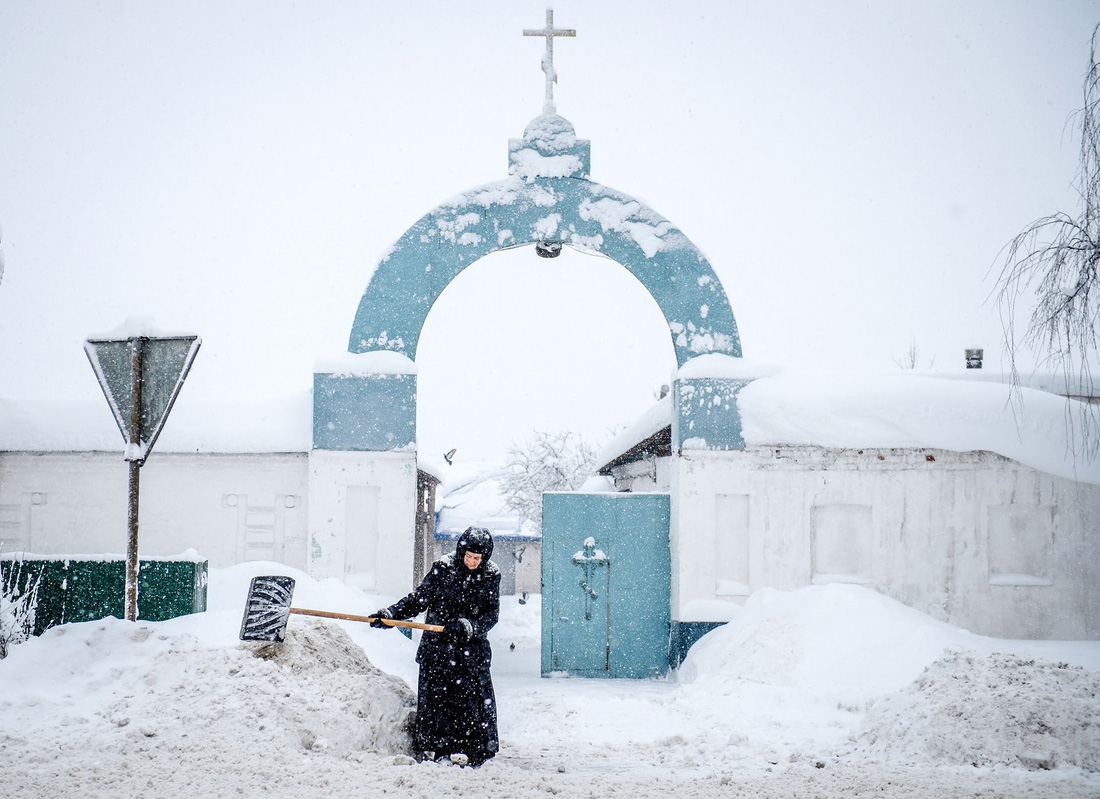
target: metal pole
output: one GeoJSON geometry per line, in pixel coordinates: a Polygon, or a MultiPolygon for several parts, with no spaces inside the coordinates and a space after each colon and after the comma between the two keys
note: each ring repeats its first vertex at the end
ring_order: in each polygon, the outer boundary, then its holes
{"type": "Polygon", "coordinates": [[[125,598],[125,618],[129,621],[136,621],[138,613],[138,572],[139,568],[138,547],[139,487],[140,463],[132,460],[129,464],[128,544],[127,549],[125,598]]]}
{"type": "Polygon", "coordinates": [[[139,500],[139,479],[142,460],[140,456],[142,404],[142,382],[144,337],[130,338],[131,352],[131,407],[129,433],[129,450],[126,457],[129,463],[128,520],[128,536],[125,595],[125,616],[127,621],[136,621],[138,614],[138,577],[139,567],[138,544],[139,500]]]}

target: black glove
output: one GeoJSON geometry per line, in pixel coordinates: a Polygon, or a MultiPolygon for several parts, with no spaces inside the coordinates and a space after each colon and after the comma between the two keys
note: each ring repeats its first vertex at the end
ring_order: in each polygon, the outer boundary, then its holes
{"type": "Polygon", "coordinates": [[[369,615],[375,619],[369,623],[371,627],[383,629],[388,629],[391,627],[383,623],[382,619],[393,619],[393,614],[387,609],[381,609],[369,615]]]}
{"type": "Polygon", "coordinates": [[[472,623],[467,619],[463,618],[459,618],[446,623],[444,626],[444,633],[448,636],[462,643],[469,641],[472,637],[473,630],[472,623]]]}

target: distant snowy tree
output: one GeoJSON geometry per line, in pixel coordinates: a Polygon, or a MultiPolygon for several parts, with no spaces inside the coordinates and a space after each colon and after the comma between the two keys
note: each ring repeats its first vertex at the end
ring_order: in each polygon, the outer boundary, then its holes
{"type": "Polygon", "coordinates": [[[565,491],[578,489],[592,473],[596,454],[593,448],[579,435],[569,432],[536,432],[522,447],[509,447],[501,486],[507,507],[535,523],[540,530],[542,522],[542,493],[549,491],[565,491]]]}
{"type": "MultiPolygon", "coordinates": [[[[1043,362],[1056,368],[1064,377],[1068,394],[1093,394],[1094,382],[1093,368],[1100,362],[1100,208],[1100,66],[1096,60],[1100,24],[1092,34],[1089,63],[1083,87],[1084,105],[1078,116],[1081,133],[1080,164],[1076,183],[1083,205],[1077,217],[1060,211],[1034,221],[1005,247],[1003,264],[995,292],[1001,312],[1014,385],[1020,385],[1016,357],[1020,345],[1036,353],[1043,362]],[[1016,330],[1017,305],[1021,302],[1030,307],[1030,315],[1022,334],[1016,330]]],[[[1082,401],[1069,422],[1079,424],[1087,458],[1095,457],[1100,449],[1100,406],[1082,401]]]]}

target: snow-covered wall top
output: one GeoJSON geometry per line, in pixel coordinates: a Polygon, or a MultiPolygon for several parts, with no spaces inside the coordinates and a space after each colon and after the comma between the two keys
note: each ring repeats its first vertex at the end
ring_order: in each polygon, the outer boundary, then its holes
{"type": "Polygon", "coordinates": [[[549,241],[606,256],[628,269],[648,290],[665,316],[679,364],[703,353],[742,354],[736,323],[726,293],[706,258],[677,227],[638,200],[589,180],[589,142],[577,139],[569,122],[556,115],[543,115],[529,124],[523,139],[510,142],[510,177],[468,191],[433,209],[408,230],[378,264],[360,302],[349,339],[350,353],[389,350],[415,358],[419,336],[428,312],[441,293],[462,270],[493,251],[549,241]]]}
{"type": "MultiPolygon", "coordinates": [[[[1100,460],[1089,461],[1068,446],[1081,431],[1068,428],[1066,398],[1030,388],[1021,389],[1022,406],[1014,411],[1009,401],[1009,387],[1000,383],[956,379],[949,373],[936,377],[906,373],[810,373],[787,370],[754,380],[738,394],[743,436],[748,445],[788,444],[846,448],[876,447],[935,448],[957,451],[983,450],[997,453],[1045,472],[1100,485],[1100,460]]],[[[288,398],[243,405],[180,403],[168,421],[156,450],[160,452],[309,452],[311,437],[311,396],[305,393],[288,398]]],[[[0,451],[118,451],[121,457],[123,443],[105,402],[69,403],[0,399],[0,451]]],[[[599,456],[606,462],[670,423],[672,408],[667,397],[606,446],[599,456]]]]}
{"type": "MultiPolygon", "coordinates": [[[[258,453],[309,452],[312,439],[312,393],[307,391],[292,396],[261,401],[212,403],[178,402],[167,422],[151,458],[159,453],[258,453]]],[[[124,443],[106,402],[101,399],[87,402],[0,399],[0,452],[118,452],[121,460],[124,443]]]]}
{"type": "Polygon", "coordinates": [[[1019,408],[1010,404],[1010,387],[998,383],[951,380],[895,373],[890,375],[821,373],[786,373],[754,381],[741,391],[738,400],[746,443],[753,445],[780,444],[809,444],[827,447],[936,448],[954,451],[991,451],[1047,473],[1100,485],[1100,459],[1087,460],[1080,439],[1080,429],[1068,426],[1066,397],[1022,387],[1019,408]]]}
{"type": "Polygon", "coordinates": [[[314,372],[342,376],[357,376],[381,374],[417,374],[416,364],[403,354],[390,351],[373,351],[365,353],[343,353],[328,358],[318,359],[314,365],[314,372]]]}

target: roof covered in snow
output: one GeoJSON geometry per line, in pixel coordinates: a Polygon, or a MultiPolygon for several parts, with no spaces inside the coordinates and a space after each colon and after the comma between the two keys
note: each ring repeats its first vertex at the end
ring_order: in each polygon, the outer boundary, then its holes
{"type": "MultiPolygon", "coordinates": [[[[1100,406],[1088,406],[1044,390],[1023,386],[1015,392],[1004,376],[979,370],[939,373],[907,371],[880,373],[804,372],[745,362],[719,355],[708,355],[684,365],[679,374],[683,377],[755,378],[737,396],[746,445],[805,445],[835,448],[933,448],[954,451],[990,451],[1051,474],[1100,485],[1100,459],[1086,457],[1078,411],[1100,413],[1100,406]]],[[[601,468],[620,460],[625,453],[643,450],[672,425],[672,402],[667,396],[609,442],[596,457],[601,468]]],[[[1057,378],[1033,378],[1042,387],[1057,387],[1057,378]]]]}
{"type": "MultiPolygon", "coordinates": [[[[737,397],[744,439],[748,445],[807,445],[834,448],[934,448],[955,451],[990,451],[1054,475],[1100,484],[1100,462],[1084,457],[1079,416],[1067,410],[1067,399],[1051,392],[1022,386],[1016,394],[1001,375],[977,370],[938,373],[909,371],[882,373],[796,371],[713,354],[689,361],[678,373],[683,377],[756,377],[737,397]]],[[[157,445],[158,452],[229,453],[309,452],[312,442],[312,405],[310,392],[258,402],[191,403],[184,389],[157,445]]],[[[0,451],[123,451],[123,442],[106,403],[0,399],[0,451]]],[[[660,433],[671,424],[672,403],[666,396],[608,443],[597,459],[601,467],[660,433]]],[[[451,469],[438,466],[431,473],[441,477],[451,469]]],[[[1056,386],[1055,379],[1038,379],[1041,386],[1056,386]]]]}

